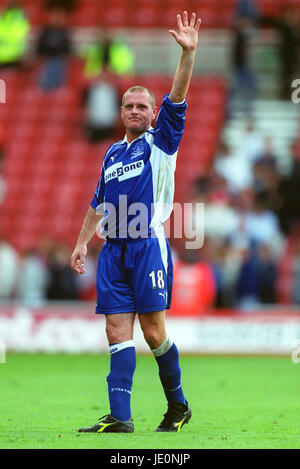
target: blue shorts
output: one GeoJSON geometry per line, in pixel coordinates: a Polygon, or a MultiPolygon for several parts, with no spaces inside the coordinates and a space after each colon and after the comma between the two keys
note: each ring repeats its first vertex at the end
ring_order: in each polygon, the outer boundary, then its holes
{"type": "Polygon", "coordinates": [[[169,243],[166,237],[140,239],[133,242],[121,245],[106,241],[99,254],[97,270],[97,297],[96,314],[110,314],[136,312],[140,314],[155,311],[162,311],[170,308],[173,282],[173,267],[169,243]]]}

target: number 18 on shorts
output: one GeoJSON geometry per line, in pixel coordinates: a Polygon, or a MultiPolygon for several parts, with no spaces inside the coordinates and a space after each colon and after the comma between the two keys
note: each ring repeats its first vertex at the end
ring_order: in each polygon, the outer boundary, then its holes
{"type": "Polygon", "coordinates": [[[99,255],[97,273],[97,300],[96,313],[105,314],[111,314],[131,312],[136,312],[140,314],[155,311],[159,311],[170,308],[173,278],[173,268],[170,247],[166,237],[159,238],[148,238],[121,245],[110,242],[106,242],[102,248],[99,255]]]}

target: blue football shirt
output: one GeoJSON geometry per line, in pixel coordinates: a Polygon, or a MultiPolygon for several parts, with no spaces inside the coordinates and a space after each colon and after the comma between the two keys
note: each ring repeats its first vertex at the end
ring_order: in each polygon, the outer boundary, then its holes
{"type": "Polygon", "coordinates": [[[184,131],[186,103],[174,104],[166,94],[162,101],[155,127],[148,130],[129,144],[126,138],[110,146],[103,159],[101,174],[91,205],[95,209],[104,215],[101,224],[101,235],[113,239],[134,239],[138,237],[161,236],[163,232],[162,224],[168,219],[172,211],[174,194],[174,175],[178,148],[184,131]]]}

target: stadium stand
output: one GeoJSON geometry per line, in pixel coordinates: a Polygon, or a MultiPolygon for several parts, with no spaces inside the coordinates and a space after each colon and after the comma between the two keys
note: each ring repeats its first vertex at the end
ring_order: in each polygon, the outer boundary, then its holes
{"type": "MultiPolygon", "coordinates": [[[[0,208],[0,233],[21,255],[32,247],[40,247],[47,237],[72,248],[99,177],[101,162],[110,140],[95,144],[88,143],[83,135],[84,113],[82,94],[84,86],[81,60],[72,57],[66,85],[54,91],[46,92],[38,89],[39,62],[31,61],[23,71],[1,70],[1,79],[5,80],[7,91],[6,105],[0,105],[0,146],[4,151],[2,176],[6,185],[5,199],[0,208]]],[[[223,0],[221,12],[215,0],[185,0],[184,7],[197,11],[203,18],[203,28],[215,30],[203,32],[206,39],[206,54],[193,78],[189,92],[186,127],[177,162],[175,201],[186,202],[193,200],[195,184],[203,176],[211,178],[222,136],[232,152],[237,150],[243,138],[245,127],[245,116],[238,110],[229,121],[226,116],[230,70],[228,55],[230,44],[230,28],[236,15],[237,0],[223,0]],[[216,48],[214,41],[221,31],[223,35],[216,48]]],[[[121,93],[134,84],[139,83],[151,89],[159,102],[172,85],[168,72],[172,69],[172,59],[167,64],[165,59],[173,56],[168,44],[154,41],[149,50],[144,48],[149,36],[160,40],[158,28],[168,29],[174,20],[174,16],[183,6],[182,0],[165,0],[162,7],[158,0],[130,0],[126,3],[119,0],[78,0],[76,8],[70,13],[69,22],[76,41],[92,39],[97,27],[107,27],[115,30],[134,31],[140,46],[135,49],[138,59],[144,54],[145,58],[135,78],[121,78],[118,83],[121,93]],[[160,73],[152,70],[152,59],[159,48],[160,53],[156,56],[160,73]],[[148,60],[148,68],[142,68],[148,60]]],[[[279,101],[271,82],[275,76],[272,68],[270,74],[258,76],[268,88],[268,95],[264,95],[266,86],[253,106],[255,127],[272,140],[280,172],[277,176],[278,180],[290,170],[289,148],[295,137],[299,123],[299,108],[290,102],[279,101]]],[[[275,259],[278,264],[278,302],[287,304],[295,301],[295,260],[298,247],[292,235],[288,240],[281,259],[275,259]]],[[[239,248],[227,246],[225,238],[220,245],[212,243],[198,253],[201,261],[207,261],[214,270],[219,262],[226,275],[226,263],[240,255],[239,248]]],[[[211,196],[212,209],[229,209],[239,215],[245,201],[245,195],[231,199],[228,193],[222,193],[222,183],[211,196]]],[[[44,2],[26,0],[22,3],[27,11],[32,28],[30,40],[34,43],[38,29],[45,21],[44,2]]],[[[269,16],[279,16],[282,7],[293,4],[299,6],[299,1],[259,0],[260,13],[269,16]]],[[[172,246],[180,255],[183,249],[181,241],[174,241],[172,246]]],[[[220,306],[229,306],[223,299],[220,306]]],[[[0,9],[6,3],[0,0],[0,9]]],[[[276,45],[276,37],[271,45],[276,45]]]]}

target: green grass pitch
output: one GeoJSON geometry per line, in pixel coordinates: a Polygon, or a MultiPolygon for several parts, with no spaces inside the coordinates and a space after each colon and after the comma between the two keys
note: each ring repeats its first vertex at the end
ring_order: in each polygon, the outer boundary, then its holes
{"type": "Polygon", "coordinates": [[[223,357],[181,356],[182,380],[184,391],[194,413],[189,424],[184,426],[180,433],[172,434],[153,433],[166,409],[165,399],[158,376],[156,363],[152,356],[138,355],[137,365],[132,394],[132,412],[135,423],[135,434],[77,434],[78,427],[95,424],[97,419],[109,411],[106,382],[109,366],[109,357],[104,355],[31,355],[7,354],[6,364],[0,364],[0,448],[52,448],[161,449],[225,448],[229,449],[300,448],[299,401],[299,380],[300,364],[294,364],[289,357],[223,357]]]}

